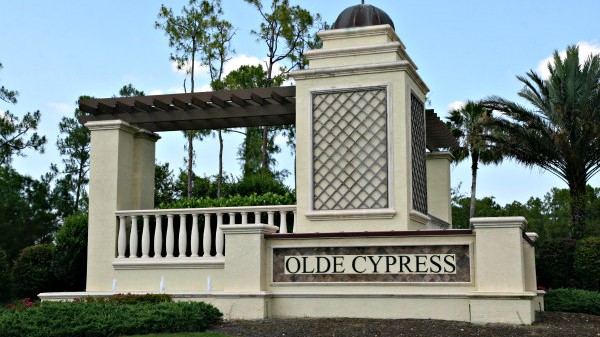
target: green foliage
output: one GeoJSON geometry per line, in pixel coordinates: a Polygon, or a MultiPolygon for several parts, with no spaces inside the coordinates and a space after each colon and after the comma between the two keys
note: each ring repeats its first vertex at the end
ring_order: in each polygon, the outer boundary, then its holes
{"type": "Polygon", "coordinates": [[[84,297],[83,301],[87,303],[99,303],[128,305],[144,303],[145,304],[153,304],[165,302],[173,302],[173,298],[172,295],[166,294],[133,294],[129,293],[127,294],[117,294],[105,297],[84,297]]]}
{"type": "Polygon", "coordinates": [[[23,336],[36,337],[48,336],[61,337],[83,336],[88,337],[109,337],[126,335],[171,332],[194,332],[206,330],[209,325],[217,323],[221,320],[222,314],[215,308],[208,304],[199,302],[177,303],[162,302],[158,303],[141,303],[129,305],[117,305],[105,303],[69,303],[45,302],[38,306],[34,306],[22,311],[6,310],[0,312],[0,324],[4,337],[19,337],[23,336]]]}
{"type": "Polygon", "coordinates": [[[6,252],[0,248],[0,304],[6,301],[11,299],[12,295],[12,275],[10,266],[6,252]]]}
{"type": "Polygon", "coordinates": [[[155,205],[168,204],[172,202],[176,199],[176,193],[174,177],[173,172],[170,168],[168,163],[160,164],[162,163],[155,163],[155,180],[154,197],[154,201],[155,205]]]}
{"type": "MultiPolygon", "coordinates": [[[[59,208],[59,215],[64,218],[74,213],[87,210],[83,206],[82,198],[85,193],[85,188],[89,181],[88,175],[90,164],[90,148],[91,132],[77,120],[85,114],[81,110],[76,109],[73,117],[63,117],[59,125],[59,130],[61,135],[58,139],[56,144],[60,154],[62,156],[63,168],[60,172],[63,176],[58,179],[56,193],[58,193],[55,199],[68,200],[73,204],[59,208]]],[[[89,99],[89,96],[80,96],[80,99],[89,99]]],[[[56,172],[59,169],[54,168],[56,172]]]]}
{"type": "Polygon", "coordinates": [[[145,95],[144,91],[141,91],[137,89],[130,83],[126,85],[125,85],[120,89],[118,93],[120,97],[128,97],[141,96],[145,96],[145,95]]]}
{"type": "Polygon", "coordinates": [[[52,262],[55,252],[55,246],[51,244],[37,244],[39,245],[29,246],[21,251],[13,266],[14,290],[15,295],[20,298],[36,298],[40,292],[55,291],[57,282],[52,267],[52,262]]]}
{"type": "Polygon", "coordinates": [[[574,270],[576,275],[581,282],[583,288],[596,291],[600,290],[600,237],[588,237],[577,242],[574,263],[574,270]]]}
{"type": "Polygon", "coordinates": [[[600,315],[600,293],[595,291],[590,291],[575,289],[550,289],[544,297],[546,311],[571,312],[596,315],[600,315]]]}
{"type": "Polygon", "coordinates": [[[289,193],[282,195],[267,193],[262,195],[253,194],[248,196],[243,196],[237,195],[229,197],[225,197],[216,199],[210,198],[204,198],[182,199],[167,205],[161,205],[161,208],[165,209],[188,208],[228,207],[245,206],[255,206],[278,205],[294,205],[296,202],[295,194],[289,193]]]}
{"type": "Polygon", "coordinates": [[[566,288],[573,288],[578,286],[578,282],[575,277],[573,265],[574,265],[576,241],[569,239],[556,239],[554,240],[545,240],[536,242],[536,269],[538,285],[547,289],[566,288]]]}
{"type": "Polygon", "coordinates": [[[568,184],[570,193],[570,210],[571,234],[573,238],[579,239],[585,236],[586,220],[585,198],[587,181],[600,169],[600,133],[597,127],[600,110],[600,55],[591,56],[582,63],[579,58],[579,47],[570,45],[566,51],[566,56],[562,60],[558,51],[554,52],[552,63],[548,63],[549,78],[545,79],[531,69],[526,76],[517,76],[524,86],[518,95],[529,103],[531,108],[524,107],[517,103],[498,97],[491,97],[482,103],[486,108],[501,112],[501,116],[494,121],[494,138],[497,148],[506,155],[513,158],[527,166],[537,166],[555,175],[568,184]]]}
{"type": "Polygon", "coordinates": [[[476,102],[468,101],[462,108],[451,110],[447,125],[454,136],[458,139],[459,143],[458,147],[452,148],[450,150],[457,162],[470,158],[472,179],[469,212],[469,218],[475,217],[476,201],[476,190],[477,172],[479,163],[486,164],[497,164],[501,162],[503,157],[501,152],[494,148],[488,137],[490,130],[485,124],[492,118],[492,110],[486,108],[476,102]]]}
{"type": "MultiPolygon", "coordinates": [[[[7,110],[1,109],[7,111],[0,112],[0,165],[5,166],[10,164],[14,156],[24,156],[23,150],[32,149],[43,153],[46,140],[45,136],[40,137],[36,131],[40,122],[41,115],[39,111],[31,113],[26,113],[21,119],[7,110]]],[[[12,104],[16,104],[19,93],[1,86],[0,89],[0,100],[12,104]]],[[[3,66],[0,62],[0,70],[3,66]]]]}
{"type": "Polygon", "coordinates": [[[50,187],[47,180],[35,180],[27,176],[22,176],[10,167],[0,167],[0,215],[0,245],[6,252],[10,261],[16,258],[20,250],[35,243],[51,242],[53,233],[56,228],[56,217],[53,211],[50,195],[50,187]]]}
{"type": "Polygon", "coordinates": [[[85,290],[86,277],[87,257],[88,225],[88,217],[87,213],[81,213],[67,217],[62,226],[58,231],[55,239],[56,245],[56,250],[52,264],[55,275],[61,282],[61,289],[53,289],[56,291],[80,291],[85,290]]]}

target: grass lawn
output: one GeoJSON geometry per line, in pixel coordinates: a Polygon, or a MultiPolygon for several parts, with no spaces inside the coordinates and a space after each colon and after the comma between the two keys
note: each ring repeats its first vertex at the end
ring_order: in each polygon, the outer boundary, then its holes
{"type": "Polygon", "coordinates": [[[230,337],[227,335],[225,335],[217,333],[212,333],[205,332],[201,333],[183,333],[161,334],[140,335],[132,336],[127,336],[130,337],[230,337]]]}

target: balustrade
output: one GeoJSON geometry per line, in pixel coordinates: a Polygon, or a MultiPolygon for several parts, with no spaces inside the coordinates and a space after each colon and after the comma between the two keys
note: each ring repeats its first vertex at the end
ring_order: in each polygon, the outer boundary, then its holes
{"type": "Polygon", "coordinates": [[[210,208],[151,210],[137,210],[117,211],[118,222],[117,241],[117,259],[154,259],[215,258],[223,257],[225,253],[225,238],[220,226],[259,224],[276,226],[280,228],[279,233],[293,233],[296,222],[296,206],[252,206],[244,207],[210,208]],[[138,218],[144,219],[140,235],[138,225],[138,218]],[[164,218],[168,219],[166,229],[162,226],[164,218]],[[202,236],[200,236],[200,223],[202,223],[202,236]],[[191,218],[191,227],[187,224],[191,218]],[[289,223],[288,215],[293,220],[289,223]],[[139,250],[141,246],[141,257],[139,250]]]}

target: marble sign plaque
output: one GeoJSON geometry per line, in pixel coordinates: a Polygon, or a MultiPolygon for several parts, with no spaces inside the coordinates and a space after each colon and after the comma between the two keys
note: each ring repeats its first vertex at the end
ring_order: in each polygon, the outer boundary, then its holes
{"type": "Polygon", "coordinates": [[[438,282],[463,283],[471,282],[470,250],[468,245],[437,245],[433,246],[387,246],[365,247],[317,247],[273,248],[273,282],[389,282],[412,283],[434,283],[438,282]]]}

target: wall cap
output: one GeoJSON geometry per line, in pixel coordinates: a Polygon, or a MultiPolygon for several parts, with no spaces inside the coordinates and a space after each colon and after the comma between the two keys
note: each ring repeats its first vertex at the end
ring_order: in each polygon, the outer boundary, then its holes
{"type": "Polygon", "coordinates": [[[434,152],[427,152],[426,155],[427,160],[444,159],[445,159],[451,162],[455,159],[453,155],[448,151],[438,151],[434,152]]]}
{"type": "Polygon", "coordinates": [[[343,39],[365,37],[383,35],[387,35],[389,40],[394,41],[398,41],[401,43],[403,48],[405,48],[400,39],[393,28],[388,24],[383,25],[379,25],[360,27],[346,28],[338,29],[322,30],[317,34],[322,41],[326,41],[343,39]]]}
{"type": "Polygon", "coordinates": [[[231,225],[223,225],[219,226],[219,230],[220,228],[226,236],[230,234],[271,234],[276,233],[279,229],[279,227],[268,225],[258,224],[260,225],[243,225],[233,224],[231,225]]]}
{"type": "Polygon", "coordinates": [[[161,138],[159,135],[153,132],[134,126],[127,122],[122,120],[107,120],[103,121],[93,121],[87,122],[83,125],[91,131],[100,131],[117,130],[124,131],[139,137],[145,138],[149,140],[156,141],[161,138]]]}
{"type": "Polygon", "coordinates": [[[530,240],[533,242],[535,242],[539,237],[539,235],[537,233],[533,232],[526,232],[525,234],[529,239],[530,240]]]}
{"type": "Polygon", "coordinates": [[[470,219],[470,223],[474,229],[482,228],[519,228],[523,231],[527,224],[527,220],[521,216],[516,216],[512,217],[488,217],[474,218],[470,219]]]}
{"type": "Polygon", "coordinates": [[[305,213],[306,217],[311,220],[318,220],[329,221],[342,220],[365,219],[391,219],[396,215],[396,211],[392,209],[357,209],[355,210],[339,210],[317,211],[309,211],[305,213]]]}
{"type": "Polygon", "coordinates": [[[416,84],[423,93],[428,93],[429,89],[410,62],[405,60],[396,61],[377,63],[333,67],[317,68],[313,68],[305,70],[299,70],[291,72],[290,76],[297,80],[301,80],[336,77],[361,75],[366,74],[386,73],[395,72],[405,72],[414,80],[416,84]]]}

